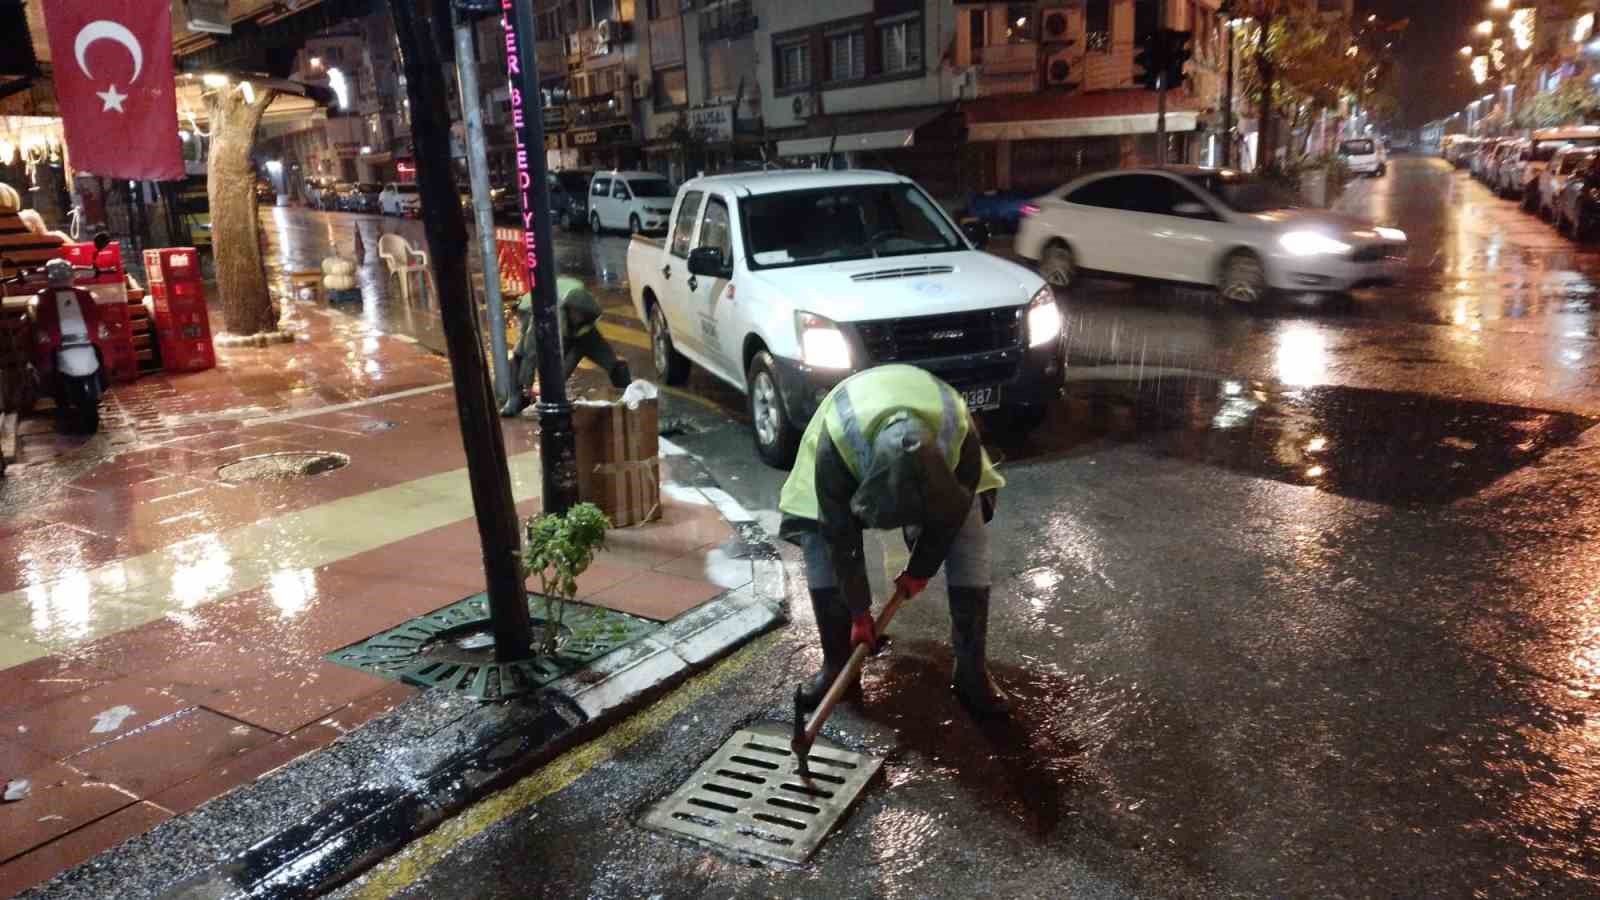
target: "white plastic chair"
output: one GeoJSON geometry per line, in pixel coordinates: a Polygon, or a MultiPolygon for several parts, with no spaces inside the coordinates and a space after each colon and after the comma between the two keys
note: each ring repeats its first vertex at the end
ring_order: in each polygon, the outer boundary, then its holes
{"type": "Polygon", "coordinates": [[[391,233],[387,233],[380,236],[378,244],[378,254],[385,264],[389,275],[400,277],[403,298],[410,303],[410,284],[412,275],[417,274],[420,289],[426,290],[429,273],[427,253],[413,248],[402,235],[391,233]]]}

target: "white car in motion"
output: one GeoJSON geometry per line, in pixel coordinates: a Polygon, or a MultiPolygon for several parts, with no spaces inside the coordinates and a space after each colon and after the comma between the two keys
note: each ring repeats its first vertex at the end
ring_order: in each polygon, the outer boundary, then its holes
{"type": "Polygon", "coordinates": [[[1046,280],[1059,287],[1071,286],[1083,272],[1214,286],[1225,298],[1245,305],[1264,299],[1272,291],[1337,293],[1398,280],[1406,253],[1406,235],[1400,230],[1325,211],[1299,207],[1299,200],[1268,181],[1230,170],[1177,165],[1167,168],[1118,170],[1086,176],[1027,205],[1015,242],[1016,253],[1035,262],[1046,280]]]}

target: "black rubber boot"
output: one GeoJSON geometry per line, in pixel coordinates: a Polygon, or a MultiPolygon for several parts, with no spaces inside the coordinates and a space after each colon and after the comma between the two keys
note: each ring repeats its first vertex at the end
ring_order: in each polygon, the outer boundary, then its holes
{"type": "MultiPolygon", "coordinates": [[[[815,709],[849,660],[851,653],[850,639],[851,617],[837,589],[810,592],[811,599],[823,654],[823,668],[802,687],[800,692],[801,706],[806,711],[815,709]]],[[[847,700],[854,701],[860,698],[859,681],[854,684],[846,695],[847,700]]]]}
{"type": "Polygon", "coordinates": [[[989,674],[986,663],[986,644],[989,612],[990,592],[989,588],[949,587],[949,594],[952,629],[952,649],[955,662],[952,687],[958,698],[973,715],[980,717],[1003,716],[1010,711],[1010,699],[989,674]]]}

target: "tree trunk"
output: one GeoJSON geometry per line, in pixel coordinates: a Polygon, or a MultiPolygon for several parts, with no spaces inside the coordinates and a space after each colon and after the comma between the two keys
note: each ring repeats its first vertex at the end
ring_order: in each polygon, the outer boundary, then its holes
{"type": "Polygon", "coordinates": [[[1269,11],[1258,19],[1256,63],[1261,95],[1258,112],[1257,169],[1263,169],[1276,166],[1276,123],[1274,98],[1275,90],[1276,68],[1268,50],[1268,36],[1273,24],[1273,17],[1269,11]]]}
{"type": "Polygon", "coordinates": [[[219,291],[226,331],[242,336],[276,330],[279,316],[271,300],[259,242],[260,229],[255,191],[256,174],[250,160],[260,119],[276,93],[265,89],[255,90],[255,103],[247,102],[242,91],[232,83],[208,95],[210,142],[208,165],[208,193],[212,244],[219,291]]]}

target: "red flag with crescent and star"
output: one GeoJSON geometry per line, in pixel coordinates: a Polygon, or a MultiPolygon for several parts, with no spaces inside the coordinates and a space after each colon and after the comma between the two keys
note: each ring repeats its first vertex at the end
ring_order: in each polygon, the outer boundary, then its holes
{"type": "Polygon", "coordinates": [[[185,177],[177,121],[170,0],[51,0],[43,5],[58,103],[62,115],[69,158],[74,169],[101,176],[139,180],[176,180],[185,177]]]}

